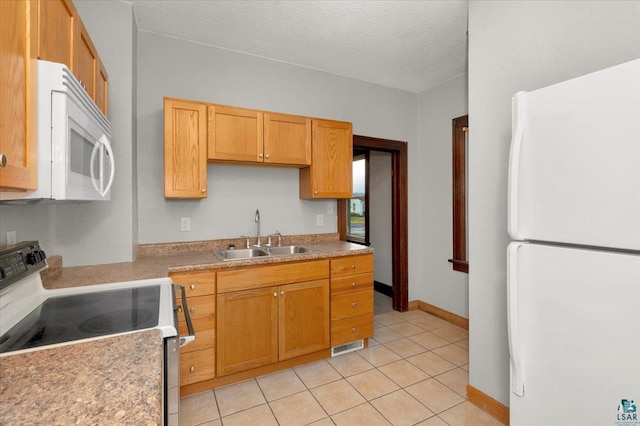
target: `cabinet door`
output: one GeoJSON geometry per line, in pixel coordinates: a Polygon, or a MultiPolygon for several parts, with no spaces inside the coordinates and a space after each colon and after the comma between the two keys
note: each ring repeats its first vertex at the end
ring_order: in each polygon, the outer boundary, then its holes
{"type": "Polygon", "coordinates": [[[278,298],[277,287],[228,293],[219,295],[217,299],[217,372],[218,376],[222,376],[277,362],[278,340],[278,298]]]}
{"type": "Polygon", "coordinates": [[[97,73],[96,78],[96,86],[95,101],[98,107],[103,113],[106,117],[108,112],[108,75],[102,61],[98,61],[97,73]]]}
{"type": "Polygon", "coordinates": [[[83,23],[80,19],[76,19],[75,25],[76,29],[74,43],[74,61],[71,70],[76,78],[78,79],[92,99],[96,101],[96,78],[98,66],[98,55],[96,50],[83,23]]]}
{"type": "Polygon", "coordinates": [[[70,0],[38,0],[38,58],[48,61],[62,63],[66,65],[69,69],[73,69],[73,41],[75,29],[74,22],[77,17],[77,13],[73,5],[70,0]]]}
{"type": "Polygon", "coordinates": [[[165,198],[205,198],[207,185],[206,178],[206,105],[201,103],[165,98],[164,104],[165,142],[165,198]]]}
{"type": "Polygon", "coordinates": [[[312,120],[312,166],[300,170],[300,198],[352,198],[352,123],[324,120],[312,120]]]}
{"type": "Polygon", "coordinates": [[[2,77],[0,84],[0,154],[7,163],[4,167],[0,166],[0,188],[30,190],[37,189],[37,71],[32,60],[37,56],[37,41],[35,36],[31,38],[36,32],[37,21],[36,4],[30,1],[0,1],[0,70],[2,77]]]}
{"type": "Polygon", "coordinates": [[[279,295],[278,323],[279,327],[279,357],[280,361],[321,350],[329,347],[330,341],[329,316],[329,282],[327,279],[286,285],[278,287],[279,295]]]}
{"type": "Polygon", "coordinates": [[[311,119],[307,117],[274,113],[264,113],[264,163],[305,166],[311,164],[311,119]]]}
{"type": "Polygon", "coordinates": [[[208,158],[212,160],[226,160],[244,162],[263,162],[263,112],[220,105],[208,105],[208,158]]]}

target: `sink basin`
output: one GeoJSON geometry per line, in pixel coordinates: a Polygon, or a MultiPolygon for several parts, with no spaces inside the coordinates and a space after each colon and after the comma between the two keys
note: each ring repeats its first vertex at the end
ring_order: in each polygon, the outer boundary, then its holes
{"type": "Polygon", "coordinates": [[[248,249],[239,249],[217,250],[213,251],[214,255],[219,259],[223,261],[243,259],[248,259],[257,257],[268,256],[269,254],[268,252],[261,249],[255,248],[250,248],[248,249]]]}
{"type": "Polygon", "coordinates": [[[288,245],[290,246],[271,247],[269,250],[270,254],[275,256],[282,255],[289,255],[294,254],[307,253],[311,251],[307,248],[302,246],[294,245],[288,245]]]}

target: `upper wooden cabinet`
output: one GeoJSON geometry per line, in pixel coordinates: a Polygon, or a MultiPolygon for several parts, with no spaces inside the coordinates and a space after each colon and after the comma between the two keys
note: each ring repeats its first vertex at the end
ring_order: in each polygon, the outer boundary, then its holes
{"type": "Polygon", "coordinates": [[[0,1],[0,72],[2,76],[0,84],[0,189],[27,190],[37,189],[37,71],[33,66],[37,53],[37,41],[33,35],[37,26],[37,15],[35,11],[37,4],[33,1],[0,1]]]}
{"type": "Polygon", "coordinates": [[[312,156],[311,167],[300,169],[300,198],[306,199],[325,198],[352,198],[352,124],[347,122],[314,119],[312,125],[312,156]]]}
{"type": "Polygon", "coordinates": [[[74,53],[73,52],[73,43],[76,30],[76,22],[77,12],[70,0],[48,0],[46,1],[38,1],[38,14],[39,18],[38,35],[38,58],[54,62],[63,63],[71,70],[73,70],[74,53]]]}
{"type": "Polygon", "coordinates": [[[277,165],[286,165],[302,167],[310,164],[311,156],[311,119],[306,117],[260,111],[220,105],[208,105],[208,158],[213,161],[249,163],[259,163],[277,165]]]}
{"type": "Polygon", "coordinates": [[[89,95],[106,116],[107,112],[108,75],[93,43],[75,8],[70,0],[38,0],[38,58],[49,61],[62,63],[66,65],[81,83],[89,95]]]}
{"type": "Polygon", "coordinates": [[[207,175],[206,171],[207,159],[207,146],[206,142],[207,128],[206,116],[207,112],[207,104],[164,98],[165,149],[165,198],[205,198],[207,194],[207,175]]]}

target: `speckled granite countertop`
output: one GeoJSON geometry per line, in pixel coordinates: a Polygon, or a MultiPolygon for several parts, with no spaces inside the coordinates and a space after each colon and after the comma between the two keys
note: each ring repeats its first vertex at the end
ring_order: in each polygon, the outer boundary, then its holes
{"type": "Polygon", "coordinates": [[[163,414],[161,409],[163,347],[162,334],[158,329],[139,332],[14,355],[0,357],[0,423],[9,425],[62,424],[156,425],[161,423],[163,414]],[[144,348],[144,350],[131,350],[131,348],[144,348]]]}
{"type": "Polygon", "coordinates": [[[138,257],[132,262],[73,267],[66,267],[57,270],[50,260],[52,270],[42,274],[45,287],[50,289],[165,277],[171,272],[179,272],[208,269],[216,269],[281,262],[297,261],[359,254],[372,253],[374,249],[364,246],[337,240],[337,234],[321,234],[313,236],[301,236],[285,237],[284,245],[296,244],[308,247],[312,252],[283,256],[267,256],[244,260],[220,261],[210,250],[225,248],[229,242],[234,242],[239,249],[246,243],[242,239],[232,240],[203,241],[184,243],[157,244],[140,246],[138,257]]]}
{"type": "MultiPolygon", "coordinates": [[[[8,356],[0,357],[0,424],[132,424],[141,425],[161,423],[162,373],[163,342],[160,331],[152,330],[8,356]]],[[[232,241],[239,249],[245,245],[244,239],[143,245],[139,247],[138,257],[132,262],[63,268],[60,256],[49,257],[49,268],[41,273],[45,287],[50,289],[166,277],[171,272],[222,268],[372,253],[374,249],[359,245],[339,241],[337,234],[286,236],[282,245],[303,245],[311,249],[310,253],[285,256],[262,257],[248,260],[219,261],[210,250],[224,248],[232,241]]]]}

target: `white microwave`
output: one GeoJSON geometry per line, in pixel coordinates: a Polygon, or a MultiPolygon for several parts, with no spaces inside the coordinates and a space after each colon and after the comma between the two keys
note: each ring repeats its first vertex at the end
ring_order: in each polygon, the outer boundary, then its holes
{"type": "Polygon", "coordinates": [[[79,82],[64,64],[38,60],[38,188],[33,191],[12,192],[0,191],[0,200],[27,201],[43,200],[58,201],[82,201],[109,200],[115,173],[114,156],[111,145],[111,126],[108,120],[79,82]]]}

